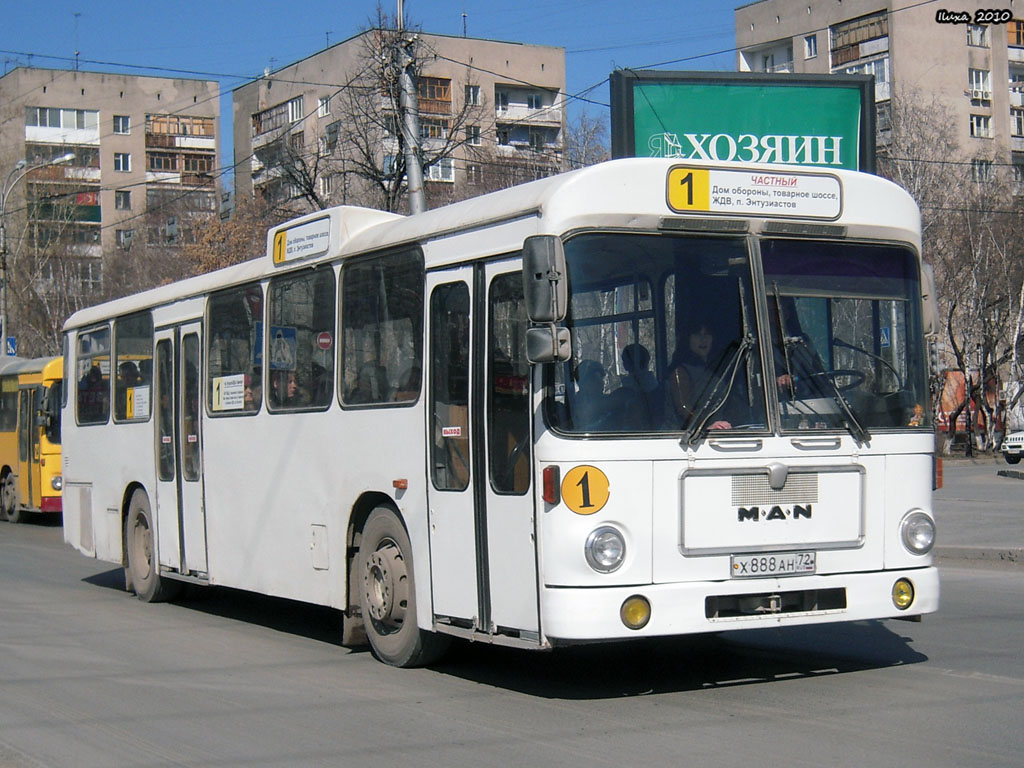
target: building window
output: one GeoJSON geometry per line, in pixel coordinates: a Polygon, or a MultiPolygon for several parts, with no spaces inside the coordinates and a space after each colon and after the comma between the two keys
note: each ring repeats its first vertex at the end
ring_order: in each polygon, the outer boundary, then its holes
{"type": "Polygon", "coordinates": [[[1007,23],[1008,39],[1008,45],[1012,47],[1024,47],[1024,21],[1014,19],[1007,23]]]}
{"type": "Polygon", "coordinates": [[[325,117],[330,115],[330,96],[326,97],[321,97],[318,102],[318,117],[325,117]]]}
{"type": "Polygon", "coordinates": [[[300,121],[303,117],[303,97],[299,96],[291,100],[287,103],[288,111],[288,120],[293,123],[300,121]]]}
{"type": "Polygon", "coordinates": [[[477,185],[482,183],[482,168],[480,164],[476,163],[468,163],[466,167],[467,183],[471,185],[477,185]]]}
{"type": "Polygon", "coordinates": [[[424,139],[447,139],[449,130],[448,120],[440,119],[422,118],[420,126],[420,137],[424,139]]]}
{"type": "Polygon", "coordinates": [[[510,136],[509,129],[505,128],[498,128],[496,134],[498,144],[504,146],[508,146],[510,143],[510,136]]]}
{"type": "Polygon", "coordinates": [[[970,136],[977,138],[992,138],[991,116],[971,114],[970,117],[970,136]]]}
{"type": "Polygon", "coordinates": [[[115,190],[115,208],[118,210],[131,210],[131,190],[115,190]]]}
{"type": "Polygon", "coordinates": [[[861,43],[881,38],[888,36],[888,14],[885,10],[869,15],[841,22],[830,27],[831,39],[831,63],[833,67],[840,66],[861,57],[861,43]]]}
{"type": "Polygon", "coordinates": [[[454,182],[454,163],[453,159],[449,157],[440,159],[426,169],[426,176],[427,180],[431,181],[454,182]]]}
{"type": "Polygon", "coordinates": [[[480,126],[476,125],[471,125],[466,127],[466,143],[470,145],[477,146],[481,145],[481,135],[480,126]]]}
{"type": "Polygon", "coordinates": [[[26,107],[26,126],[35,127],[45,127],[84,130],[94,130],[98,128],[98,111],[39,107],[26,107]]]}
{"type": "Polygon", "coordinates": [[[123,230],[116,230],[116,242],[118,246],[126,250],[130,249],[133,241],[134,230],[130,229],[125,229],[123,230]]]}
{"type": "Polygon", "coordinates": [[[131,158],[130,153],[114,153],[114,170],[121,172],[131,172],[131,158]]]}
{"type": "Polygon", "coordinates": [[[972,99],[986,101],[991,99],[991,78],[989,70],[977,69],[970,68],[969,71],[969,82],[972,99]]]}
{"type": "Polygon", "coordinates": [[[986,183],[992,181],[993,175],[993,161],[982,159],[975,159],[971,161],[971,178],[974,183],[986,183]]]}
{"type": "Polygon", "coordinates": [[[1011,108],[1010,112],[1011,134],[1017,137],[1024,137],[1024,109],[1020,108],[1011,108]]]}
{"type": "Polygon", "coordinates": [[[988,27],[983,25],[967,24],[967,43],[969,46],[984,47],[989,47],[988,27]]]}
{"type": "Polygon", "coordinates": [[[804,37],[804,51],[805,59],[815,58],[818,54],[817,37],[816,35],[809,35],[804,37]]]}
{"type": "Polygon", "coordinates": [[[130,134],[130,116],[120,115],[114,115],[113,120],[113,132],[116,134],[130,134]]]}
{"type": "Polygon", "coordinates": [[[480,106],[480,85],[465,85],[465,101],[468,106],[480,106]]]}
{"type": "Polygon", "coordinates": [[[508,106],[509,100],[507,91],[496,90],[495,95],[495,107],[498,112],[503,112],[508,110],[508,106]]]}
{"type": "Polygon", "coordinates": [[[318,178],[320,195],[326,198],[332,194],[333,188],[333,175],[325,175],[318,178]]]}
{"type": "Polygon", "coordinates": [[[1020,195],[1024,193],[1024,155],[1014,154],[1012,160],[1012,178],[1014,189],[1014,194],[1020,195]]]}
{"type": "Polygon", "coordinates": [[[527,95],[527,107],[531,110],[538,110],[542,108],[542,96],[538,93],[531,93],[527,95]]]}

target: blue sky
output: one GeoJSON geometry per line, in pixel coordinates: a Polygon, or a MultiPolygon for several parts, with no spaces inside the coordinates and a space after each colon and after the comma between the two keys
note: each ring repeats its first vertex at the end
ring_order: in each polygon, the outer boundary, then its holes
{"type": "MultiPolygon", "coordinates": [[[[221,115],[225,165],[230,165],[230,90],[262,74],[266,67],[278,68],[361,32],[375,15],[377,0],[303,0],[288,3],[230,0],[177,0],[163,3],[135,0],[0,0],[0,57],[5,72],[19,65],[72,69],[77,49],[80,69],[216,79],[222,88],[221,115]]],[[[568,94],[584,96],[589,102],[578,101],[568,107],[571,120],[583,104],[592,116],[607,117],[609,96],[607,77],[614,68],[659,66],[664,69],[726,70],[735,69],[733,3],[711,0],[647,0],[641,4],[618,0],[520,0],[511,3],[492,0],[404,0],[406,19],[430,33],[462,35],[464,19],[468,36],[565,47],[568,94]]],[[[397,0],[386,0],[380,4],[391,15],[397,9],[397,0]]]]}

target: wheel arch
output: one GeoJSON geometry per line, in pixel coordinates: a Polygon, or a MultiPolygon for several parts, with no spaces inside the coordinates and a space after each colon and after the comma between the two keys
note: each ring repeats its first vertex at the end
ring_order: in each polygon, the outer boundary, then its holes
{"type": "Polygon", "coordinates": [[[391,509],[408,533],[408,525],[393,498],[385,493],[377,491],[366,491],[357,499],[350,512],[346,534],[346,614],[352,616],[358,614],[359,598],[357,582],[354,571],[361,541],[362,532],[369,517],[374,509],[382,506],[391,509]]]}
{"type": "Polygon", "coordinates": [[[127,568],[128,562],[128,547],[126,525],[128,515],[132,499],[136,491],[141,490],[150,501],[151,511],[153,507],[149,492],[141,482],[133,481],[126,486],[121,503],[120,522],[122,554],[122,566],[127,568]]]}

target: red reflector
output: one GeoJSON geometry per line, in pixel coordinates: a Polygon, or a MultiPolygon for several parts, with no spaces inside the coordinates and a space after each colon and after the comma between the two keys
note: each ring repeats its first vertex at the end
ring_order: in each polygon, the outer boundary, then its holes
{"type": "Polygon", "coordinates": [[[42,512],[62,512],[62,500],[60,496],[55,497],[41,497],[41,506],[40,508],[42,512]]]}
{"type": "Polygon", "coordinates": [[[406,490],[408,487],[408,480],[404,478],[393,480],[393,488],[401,490],[406,490]]]}
{"type": "Polygon", "coordinates": [[[552,504],[558,503],[559,497],[558,493],[559,489],[559,466],[548,466],[544,468],[542,475],[543,481],[543,492],[542,497],[545,502],[552,504]]]}
{"type": "Polygon", "coordinates": [[[933,490],[937,490],[943,488],[943,459],[939,457],[934,457],[934,467],[933,490]]]}

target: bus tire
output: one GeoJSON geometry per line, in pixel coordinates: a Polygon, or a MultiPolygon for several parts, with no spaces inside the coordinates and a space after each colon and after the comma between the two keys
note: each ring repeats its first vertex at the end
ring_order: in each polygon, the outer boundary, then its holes
{"type": "Polygon", "coordinates": [[[125,542],[127,559],[126,580],[130,583],[138,598],[145,602],[159,602],[173,599],[180,590],[180,583],[162,579],[159,574],[157,554],[155,548],[153,518],[147,494],[139,488],[132,496],[125,522],[125,542]]]}
{"type": "Polygon", "coordinates": [[[427,665],[439,659],[450,645],[450,638],[420,629],[417,624],[411,545],[405,528],[394,512],[386,507],[377,507],[370,515],[363,529],[358,557],[358,570],[360,604],[364,626],[374,655],[381,661],[397,667],[413,667],[427,665]]]}
{"type": "Polygon", "coordinates": [[[8,473],[3,480],[2,491],[2,506],[4,515],[9,522],[17,524],[26,520],[26,513],[21,510],[18,501],[18,496],[16,483],[16,479],[13,473],[8,473]]]}

